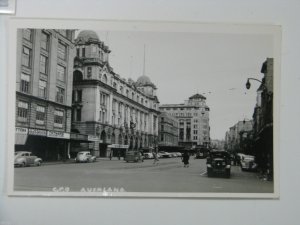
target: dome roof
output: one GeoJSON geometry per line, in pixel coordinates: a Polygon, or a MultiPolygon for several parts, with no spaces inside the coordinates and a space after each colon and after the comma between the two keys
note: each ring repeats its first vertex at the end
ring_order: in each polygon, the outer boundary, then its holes
{"type": "Polygon", "coordinates": [[[84,30],[80,32],[77,37],[78,40],[83,40],[81,41],[87,42],[91,40],[100,42],[100,40],[96,32],[95,32],[91,30],[84,30]]]}
{"type": "Polygon", "coordinates": [[[152,83],[149,77],[148,77],[144,75],[140,77],[137,79],[137,80],[136,84],[140,86],[148,85],[152,85],[152,83]]]}
{"type": "Polygon", "coordinates": [[[207,98],[202,95],[197,93],[197,94],[194,95],[189,98],[190,100],[195,99],[204,99],[204,100],[207,98]]]}

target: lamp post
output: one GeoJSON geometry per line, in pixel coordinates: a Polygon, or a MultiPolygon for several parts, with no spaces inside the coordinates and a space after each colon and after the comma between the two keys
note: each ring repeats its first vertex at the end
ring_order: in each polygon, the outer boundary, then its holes
{"type": "Polygon", "coordinates": [[[265,89],[266,87],[262,82],[262,81],[255,78],[248,78],[246,84],[246,88],[249,89],[250,89],[251,85],[250,80],[254,80],[257,81],[262,84],[265,89]]]}

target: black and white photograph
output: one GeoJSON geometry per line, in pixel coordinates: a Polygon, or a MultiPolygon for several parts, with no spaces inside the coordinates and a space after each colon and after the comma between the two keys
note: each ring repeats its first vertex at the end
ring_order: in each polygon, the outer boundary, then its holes
{"type": "Polygon", "coordinates": [[[187,23],[81,22],[52,22],[48,20],[44,23],[14,22],[10,30],[9,96],[8,141],[8,191],[13,195],[144,197],[198,197],[279,198],[278,157],[278,104],[280,56],[280,27],[263,25],[228,25],[187,23]]]}
{"type": "Polygon", "coordinates": [[[0,14],[11,14],[15,13],[15,1],[17,0],[0,0],[0,14]]]}

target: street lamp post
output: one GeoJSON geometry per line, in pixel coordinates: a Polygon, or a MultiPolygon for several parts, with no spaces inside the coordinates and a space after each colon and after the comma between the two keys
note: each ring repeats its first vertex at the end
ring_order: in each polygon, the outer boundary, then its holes
{"type": "Polygon", "coordinates": [[[255,78],[249,78],[247,79],[246,88],[249,89],[250,89],[251,85],[250,80],[254,80],[259,82],[260,83],[266,88],[266,87],[262,82],[262,81],[255,78]]]}

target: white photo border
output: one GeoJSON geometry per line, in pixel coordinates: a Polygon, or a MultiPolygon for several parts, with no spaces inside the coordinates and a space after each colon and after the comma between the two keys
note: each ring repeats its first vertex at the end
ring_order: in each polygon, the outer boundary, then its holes
{"type": "Polygon", "coordinates": [[[16,0],[7,0],[8,2],[8,6],[0,6],[0,14],[15,14],[16,6],[16,0]]]}
{"type": "Polygon", "coordinates": [[[126,198],[130,197],[145,198],[219,198],[270,199],[279,199],[279,171],[280,121],[280,83],[281,61],[281,26],[277,25],[253,24],[234,24],[212,23],[184,22],[171,22],[131,21],[86,20],[70,19],[40,19],[18,18],[10,18],[8,26],[9,30],[8,57],[7,93],[7,120],[6,129],[7,133],[6,142],[6,177],[7,189],[6,191],[8,196],[28,196],[51,197],[113,197],[126,198]],[[16,52],[17,30],[22,28],[45,29],[85,29],[109,31],[141,31],[174,32],[221,33],[241,34],[269,34],[273,36],[274,56],[274,85],[273,108],[273,152],[274,156],[273,160],[274,170],[274,193],[215,193],[157,192],[53,192],[31,191],[14,191],[14,166],[13,162],[14,158],[15,128],[14,123],[15,123],[16,81],[16,52]]]}

